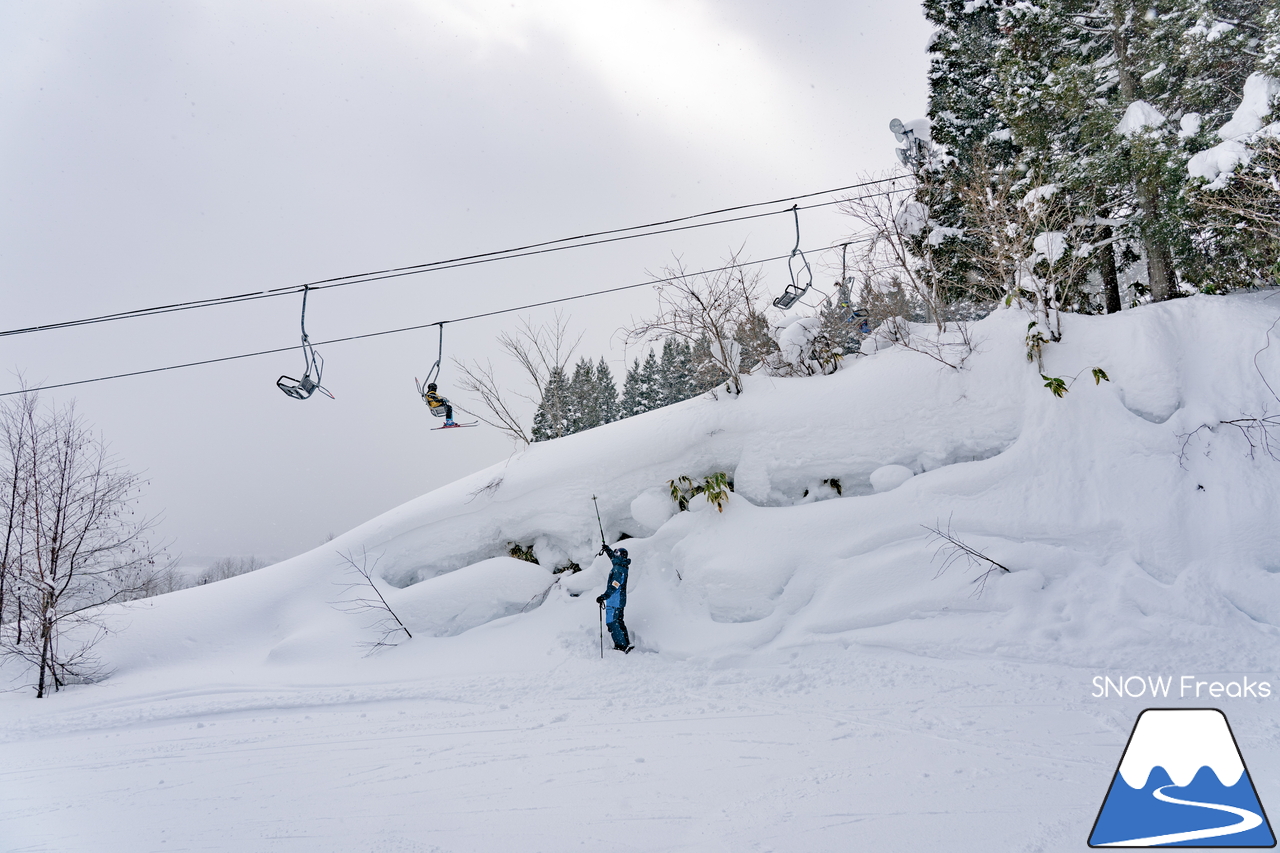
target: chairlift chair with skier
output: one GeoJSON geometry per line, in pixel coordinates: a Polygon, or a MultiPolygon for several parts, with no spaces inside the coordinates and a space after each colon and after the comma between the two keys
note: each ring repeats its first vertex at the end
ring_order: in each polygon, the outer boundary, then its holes
{"type": "Polygon", "coordinates": [[[438,387],[435,381],[439,375],[442,358],[443,342],[443,322],[437,324],[439,329],[438,352],[437,359],[429,371],[425,382],[420,382],[415,376],[415,386],[419,395],[428,407],[431,414],[435,417],[443,417],[446,421],[441,427],[433,428],[435,430],[468,427],[476,426],[477,422],[461,423],[453,421],[453,408],[451,402],[445,397],[438,393],[438,387]]]}

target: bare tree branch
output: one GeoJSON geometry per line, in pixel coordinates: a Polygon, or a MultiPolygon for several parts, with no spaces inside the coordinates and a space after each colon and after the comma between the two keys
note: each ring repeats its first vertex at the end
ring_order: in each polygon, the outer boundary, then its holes
{"type": "Polygon", "coordinates": [[[942,556],[942,563],[935,577],[943,573],[957,561],[964,560],[970,568],[982,569],[981,574],[972,582],[978,585],[974,596],[980,596],[990,575],[995,572],[1010,573],[1010,569],[962,541],[954,532],[949,518],[946,530],[936,527],[922,526],[932,534],[931,538],[937,543],[934,560],[942,556]]]}
{"type": "Polygon", "coordinates": [[[759,269],[740,266],[739,252],[733,251],[726,260],[724,269],[709,273],[688,274],[679,258],[657,275],[649,274],[662,280],[656,287],[659,308],[654,316],[634,323],[623,332],[630,343],[674,336],[696,349],[706,345],[705,358],[712,369],[724,377],[726,391],[732,395],[741,393],[742,349],[736,333],[752,324],[757,314],[756,304],[759,298],[759,269]]]}
{"type": "Polygon", "coordinates": [[[500,333],[498,343],[520,366],[535,394],[522,394],[505,387],[498,380],[491,362],[468,364],[454,360],[463,377],[460,386],[477,397],[489,414],[485,416],[470,408],[456,407],[487,424],[504,432],[517,442],[526,445],[532,443],[531,435],[517,411],[513,398],[523,400],[537,407],[543,399],[549,377],[557,370],[563,372],[582,338],[583,332],[571,341],[568,317],[557,311],[551,322],[535,326],[528,317],[521,318],[516,331],[500,333]]]}
{"type": "Polygon", "coordinates": [[[502,388],[494,374],[492,363],[487,361],[483,367],[478,363],[470,365],[454,360],[462,376],[459,385],[468,392],[478,397],[489,414],[485,415],[473,408],[468,408],[455,404],[459,410],[469,414],[481,421],[504,432],[516,441],[528,445],[531,441],[519,416],[513,410],[502,388]]]}
{"type": "Polygon", "coordinates": [[[354,598],[344,598],[330,604],[340,611],[349,614],[376,613],[375,621],[366,627],[379,631],[379,636],[377,640],[362,644],[368,647],[370,655],[379,649],[399,645],[389,640],[401,631],[411,640],[412,634],[391,608],[374,581],[374,574],[379,557],[369,566],[367,552],[362,549],[360,562],[356,561],[351,553],[338,553],[350,569],[360,576],[361,580],[348,583],[339,583],[345,594],[359,591],[354,598]],[[366,588],[373,591],[375,598],[371,598],[364,592],[366,588]]]}

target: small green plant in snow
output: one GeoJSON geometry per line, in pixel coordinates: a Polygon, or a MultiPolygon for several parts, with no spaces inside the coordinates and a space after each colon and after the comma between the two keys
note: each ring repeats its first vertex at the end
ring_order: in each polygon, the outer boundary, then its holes
{"type": "Polygon", "coordinates": [[[1062,398],[1068,390],[1065,380],[1059,377],[1050,377],[1042,373],[1041,378],[1045,380],[1044,386],[1048,388],[1055,397],[1062,398]]]}
{"type": "Polygon", "coordinates": [[[681,512],[687,510],[691,499],[701,494],[721,512],[728,499],[728,493],[733,491],[733,483],[726,472],[716,472],[706,477],[699,483],[684,475],[668,481],[671,497],[681,512]]]}

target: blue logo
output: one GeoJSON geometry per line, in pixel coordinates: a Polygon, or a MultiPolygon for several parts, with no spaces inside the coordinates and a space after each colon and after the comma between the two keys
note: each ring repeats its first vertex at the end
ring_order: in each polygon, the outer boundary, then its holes
{"type": "Polygon", "coordinates": [[[1271,848],[1277,843],[1225,716],[1217,709],[1146,709],[1139,715],[1089,838],[1089,847],[1126,847],[1271,848]]]}

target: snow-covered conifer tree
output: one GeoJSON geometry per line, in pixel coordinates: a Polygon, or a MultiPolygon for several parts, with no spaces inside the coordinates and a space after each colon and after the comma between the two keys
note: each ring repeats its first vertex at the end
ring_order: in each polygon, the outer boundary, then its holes
{"type": "Polygon", "coordinates": [[[543,441],[561,437],[569,433],[569,414],[570,406],[568,382],[562,369],[558,366],[553,366],[548,376],[540,403],[534,416],[532,432],[533,441],[543,441]]]}
{"type": "Polygon", "coordinates": [[[664,405],[661,384],[661,368],[655,352],[650,348],[647,356],[640,369],[640,391],[639,402],[642,407],[640,411],[650,411],[664,405]]]}
{"type": "Polygon", "coordinates": [[[694,395],[691,372],[691,357],[688,347],[675,337],[667,337],[663,342],[658,374],[658,396],[663,406],[688,399],[694,395]]]}
{"type": "Polygon", "coordinates": [[[1151,296],[1157,301],[1175,297],[1179,280],[1205,287],[1212,263],[1192,239],[1186,204],[1187,164],[1193,153],[1207,146],[1206,127],[1219,127],[1249,73],[1256,65],[1263,24],[1261,4],[1253,0],[1163,0],[1155,5],[1127,0],[1029,0],[1002,11],[999,51],[1000,94],[995,104],[1011,127],[1019,152],[1018,172],[1055,188],[1055,203],[1072,229],[1066,236],[1071,252],[1095,253],[1109,311],[1119,307],[1115,285],[1116,243],[1140,246],[1151,296]]]}
{"type": "Polygon", "coordinates": [[[566,414],[567,434],[576,433],[602,424],[594,367],[589,359],[581,357],[567,386],[567,410],[566,414]]]}
{"type": "Polygon", "coordinates": [[[643,400],[645,396],[641,364],[637,357],[627,372],[619,405],[619,417],[624,418],[642,413],[647,410],[644,406],[643,400]]]}
{"type": "Polygon", "coordinates": [[[596,406],[600,416],[600,423],[611,423],[619,418],[619,403],[618,392],[610,369],[602,355],[595,368],[595,384],[596,406]]]}
{"type": "Polygon", "coordinates": [[[1005,169],[1016,151],[1008,128],[995,104],[1000,89],[995,63],[1001,38],[997,4],[962,0],[924,0],[925,17],[938,28],[930,42],[929,101],[930,136],[939,153],[916,170],[915,198],[926,220],[911,236],[917,258],[929,257],[924,275],[946,300],[977,294],[979,298],[997,298],[1005,283],[976,279],[972,262],[973,243],[984,240],[979,230],[971,227],[962,188],[976,184],[975,170],[985,175],[1005,169]],[[961,246],[962,235],[971,245],[961,246]]]}

